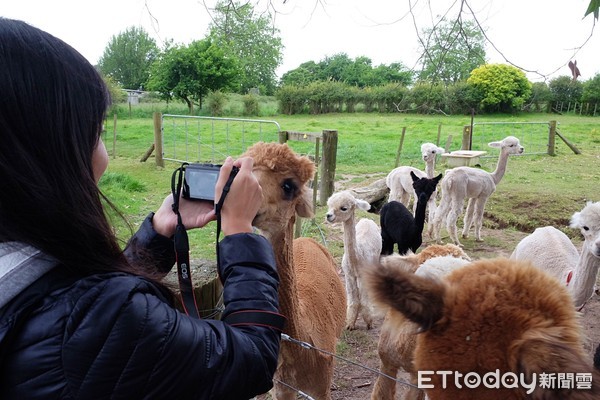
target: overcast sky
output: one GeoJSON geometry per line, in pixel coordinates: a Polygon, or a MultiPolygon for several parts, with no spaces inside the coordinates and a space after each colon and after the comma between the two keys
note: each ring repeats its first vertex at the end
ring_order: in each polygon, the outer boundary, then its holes
{"type": "MultiPolygon", "coordinates": [[[[419,68],[418,32],[429,27],[442,15],[455,19],[463,3],[463,19],[469,19],[468,4],[486,31],[488,39],[487,54],[489,62],[511,63],[525,70],[529,79],[535,81],[570,74],[567,64],[569,60],[576,60],[584,81],[600,72],[600,28],[595,29],[592,16],[582,18],[590,0],[468,0],[466,4],[456,0],[288,0],[270,0],[277,11],[275,20],[284,46],[283,63],[277,71],[279,75],[307,61],[318,61],[338,53],[345,53],[352,58],[363,56],[369,57],[375,65],[401,62],[409,68],[419,68]]],[[[142,26],[160,45],[164,39],[170,38],[182,44],[205,37],[210,21],[209,10],[216,0],[105,0],[99,1],[77,0],[3,0],[0,10],[0,16],[23,20],[49,32],[67,42],[79,51],[92,63],[96,64],[112,37],[132,26],[142,26]]],[[[267,0],[251,0],[259,12],[267,9],[267,0]]]]}

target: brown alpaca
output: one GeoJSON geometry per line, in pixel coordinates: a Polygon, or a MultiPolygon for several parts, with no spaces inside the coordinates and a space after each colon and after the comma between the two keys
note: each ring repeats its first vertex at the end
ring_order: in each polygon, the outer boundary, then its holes
{"type": "MultiPolygon", "coordinates": [[[[280,312],[288,318],[283,332],[295,339],[306,342],[320,349],[335,353],[337,341],[344,327],[346,307],[345,291],[336,269],[335,261],[325,248],[310,238],[292,239],[296,214],[302,217],[312,217],[312,198],[305,185],[314,175],[314,164],[307,158],[296,155],[286,144],[268,143],[257,143],[248,149],[244,155],[254,157],[254,173],[262,186],[263,202],[253,223],[272,242],[280,280],[279,294],[280,312]]],[[[305,349],[294,343],[282,341],[280,350],[279,365],[275,376],[274,395],[277,400],[297,399],[296,393],[279,382],[287,384],[317,399],[331,399],[330,390],[333,373],[333,358],[319,351],[305,349]]]]}
{"type": "MultiPolygon", "coordinates": [[[[378,345],[378,352],[380,359],[380,371],[389,376],[396,377],[399,370],[403,370],[411,374],[411,383],[416,386],[417,380],[417,372],[414,367],[413,360],[418,325],[405,318],[402,314],[389,309],[382,324],[378,345]]],[[[426,247],[416,255],[412,254],[404,256],[395,255],[383,258],[382,263],[392,262],[407,272],[414,273],[423,265],[422,271],[433,272],[437,276],[442,275],[435,264],[443,260],[448,264],[457,264],[461,266],[469,262],[470,258],[460,247],[453,244],[440,245],[434,244],[426,247]]],[[[379,376],[376,381],[371,396],[371,400],[388,399],[395,399],[396,382],[384,376],[379,376]]],[[[423,400],[425,396],[423,391],[414,387],[409,387],[404,399],[409,400],[423,400]]]]}
{"type": "Polygon", "coordinates": [[[422,333],[417,336],[413,367],[418,371],[435,371],[426,375],[425,384],[430,385],[426,392],[430,400],[449,399],[483,399],[487,400],[526,399],[597,399],[600,394],[600,373],[591,366],[583,350],[581,326],[567,289],[554,278],[529,263],[499,258],[477,261],[456,270],[442,279],[420,276],[406,272],[402,267],[391,262],[369,270],[366,279],[373,300],[403,315],[418,325],[422,333]],[[458,382],[456,373],[447,378],[445,389],[442,383],[443,376],[436,371],[455,371],[462,374],[475,373],[480,377],[496,372],[499,376],[511,373],[529,385],[535,377],[537,384],[528,387],[519,382],[512,388],[510,380],[496,388],[486,388],[483,384],[469,389],[463,380],[458,382]],[[559,389],[555,384],[553,391],[540,385],[541,373],[550,374],[585,374],[591,379],[590,388],[559,389]]]}

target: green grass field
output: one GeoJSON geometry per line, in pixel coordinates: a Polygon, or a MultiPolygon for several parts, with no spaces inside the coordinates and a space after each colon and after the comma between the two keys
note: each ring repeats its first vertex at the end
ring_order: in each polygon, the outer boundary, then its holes
{"type": "MultiPolygon", "coordinates": [[[[506,229],[516,229],[528,232],[539,226],[552,225],[562,229],[572,237],[579,235],[567,227],[570,216],[583,207],[586,201],[599,201],[600,197],[597,193],[597,172],[600,166],[600,118],[544,114],[524,114],[516,116],[499,115],[475,117],[473,146],[484,146],[490,157],[481,159],[481,168],[491,172],[496,166],[495,152],[484,144],[511,135],[519,137],[525,147],[545,148],[547,141],[545,125],[500,125],[484,130],[476,125],[485,122],[539,122],[558,121],[560,132],[580,149],[582,154],[576,155],[557,137],[556,155],[527,155],[510,158],[506,175],[486,205],[486,226],[506,229]]],[[[394,167],[402,130],[406,132],[399,165],[413,165],[423,169],[423,163],[418,159],[420,145],[425,142],[438,142],[444,148],[448,136],[452,136],[450,150],[460,149],[463,127],[472,123],[469,116],[432,116],[397,114],[358,114],[303,115],[295,116],[274,115],[257,118],[276,121],[282,130],[306,132],[338,130],[338,146],[336,172],[336,180],[345,180],[345,186],[360,187],[384,177],[394,167]]],[[[105,143],[112,157],[107,173],[101,182],[101,188],[136,227],[146,214],[156,209],[170,190],[171,174],[179,163],[167,161],[164,168],[157,167],[152,156],[145,162],[139,161],[153,142],[153,118],[120,118],[116,122],[116,139],[113,143],[114,124],[112,118],[106,125],[105,143]]],[[[211,223],[207,228],[190,234],[190,241],[194,244],[192,257],[214,259],[215,230],[211,223]]],[[[316,226],[305,228],[305,234],[319,240],[328,235],[329,226],[322,224],[326,210],[321,204],[317,209],[316,226]]],[[[301,154],[314,154],[314,144],[291,142],[293,148],[301,154]]],[[[129,236],[129,232],[122,223],[116,222],[117,232],[124,240],[129,236]]],[[[277,140],[276,132],[264,130],[265,140],[277,140]]],[[[231,149],[230,155],[235,156],[244,150],[242,147],[231,149]]],[[[211,135],[223,135],[223,131],[206,129],[211,135]]],[[[438,160],[437,170],[442,172],[447,167],[438,160]]],[[[252,144],[252,135],[248,133],[244,145],[252,144]]],[[[221,151],[216,155],[224,157],[226,151],[221,151]]]]}

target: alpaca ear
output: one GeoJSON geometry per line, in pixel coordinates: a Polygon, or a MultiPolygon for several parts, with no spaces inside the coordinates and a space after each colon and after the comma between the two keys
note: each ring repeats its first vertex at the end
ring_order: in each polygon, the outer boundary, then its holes
{"type": "Polygon", "coordinates": [[[411,170],[410,173],[411,177],[414,183],[415,182],[419,180],[419,178],[413,173],[415,172],[411,170]]]}
{"type": "Polygon", "coordinates": [[[495,141],[497,142],[492,142],[488,143],[489,148],[490,147],[497,148],[501,148],[502,146],[502,142],[500,141],[495,141]]]}
{"type": "Polygon", "coordinates": [[[420,326],[422,332],[430,329],[442,316],[444,304],[445,285],[439,280],[428,277],[417,276],[406,270],[407,266],[402,264],[404,260],[397,258],[385,257],[380,266],[365,270],[365,281],[371,297],[378,304],[392,308],[403,314],[407,318],[420,326]]]}
{"type": "Polygon", "coordinates": [[[439,175],[433,178],[437,186],[437,184],[442,179],[443,175],[441,174],[440,174],[439,175]]]}
{"type": "Polygon", "coordinates": [[[572,216],[570,222],[570,227],[575,229],[579,229],[580,228],[581,212],[575,212],[572,216]]]}
{"type": "Polygon", "coordinates": [[[445,153],[445,149],[440,147],[437,147],[436,150],[436,154],[443,154],[445,153]]]}
{"type": "Polygon", "coordinates": [[[303,192],[297,202],[296,207],[296,212],[298,216],[306,218],[312,218],[314,215],[313,209],[312,192],[307,190],[303,190],[303,192]]]}
{"type": "Polygon", "coordinates": [[[528,398],[535,399],[597,399],[600,394],[600,372],[589,365],[584,356],[576,351],[564,341],[564,332],[561,332],[561,328],[551,327],[546,327],[542,330],[526,333],[529,339],[522,340],[518,345],[513,347],[509,355],[512,369],[523,374],[526,382],[531,382],[533,391],[528,398]],[[591,389],[581,390],[566,387],[562,390],[555,385],[545,386],[540,384],[541,374],[555,375],[567,372],[575,375],[589,375],[591,389]],[[535,386],[532,381],[534,373],[537,381],[535,386]]]}
{"type": "Polygon", "coordinates": [[[365,211],[367,211],[371,208],[371,204],[369,202],[359,199],[355,199],[355,202],[358,207],[359,208],[365,211]]]}

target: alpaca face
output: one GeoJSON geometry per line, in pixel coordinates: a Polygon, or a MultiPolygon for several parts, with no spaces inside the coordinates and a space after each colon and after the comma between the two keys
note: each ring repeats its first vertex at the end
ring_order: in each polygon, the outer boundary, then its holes
{"type": "Polygon", "coordinates": [[[570,226],[580,230],[585,240],[584,244],[593,255],[600,258],[600,202],[594,203],[588,202],[585,208],[580,212],[573,213],[570,226]]]}
{"type": "Polygon", "coordinates": [[[427,201],[431,196],[436,190],[437,185],[442,178],[442,173],[432,179],[426,178],[418,178],[411,170],[411,177],[413,181],[413,187],[417,196],[421,197],[421,195],[425,195],[427,201]]]}
{"type": "Polygon", "coordinates": [[[501,149],[501,152],[511,155],[522,154],[524,150],[523,146],[520,145],[519,139],[513,136],[509,136],[501,141],[497,142],[492,142],[488,144],[491,147],[497,148],[501,149]]]}
{"type": "Polygon", "coordinates": [[[346,191],[342,191],[331,196],[327,201],[328,209],[326,216],[327,221],[331,223],[336,222],[346,222],[354,217],[355,210],[357,207],[366,211],[371,207],[369,203],[360,199],[356,199],[353,195],[346,191]]]}
{"type": "Polygon", "coordinates": [[[312,196],[306,189],[306,183],[314,175],[314,164],[306,157],[301,157],[295,154],[286,144],[268,143],[259,142],[253,145],[242,155],[252,157],[254,161],[253,171],[262,188],[263,202],[253,222],[254,226],[260,229],[267,237],[271,238],[277,234],[283,232],[289,225],[294,223],[296,214],[302,217],[312,217],[312,196]]]}
{"type": "Polygon", "coordinates": [[[442,154],[446,151],[444,149],[437,146],[431,143],[426,143],[421,146],[422,158],[426,163],[433,162],[435,162],[437,154],[442,154]]]}

